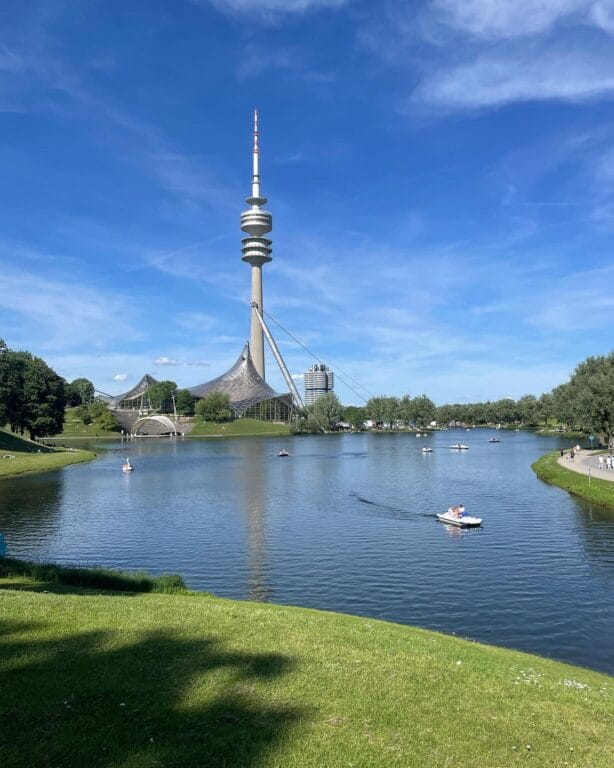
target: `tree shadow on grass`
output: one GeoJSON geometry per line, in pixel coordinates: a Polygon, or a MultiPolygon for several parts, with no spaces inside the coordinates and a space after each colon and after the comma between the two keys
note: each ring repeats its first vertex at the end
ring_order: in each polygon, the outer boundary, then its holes
{"type": "Polygon", "coordinates": [[[10,625],[0,621],[0,764],[5,768],[35,768],[46,766],[57,768],[95,768],[155,766],[245,768],[266,762],[266,756],[304,714],[296,707],[279,701],[279,687],[274,694],[267,693],[274,680],[289,672],[293,661],[284,655],[243,653],[226,649],[216,638],[186,639],[166,631],[142,633],[133,644],[126,644],[119,631],[78,633],[51,640],[32,640],[18,623],[10,625]]]}

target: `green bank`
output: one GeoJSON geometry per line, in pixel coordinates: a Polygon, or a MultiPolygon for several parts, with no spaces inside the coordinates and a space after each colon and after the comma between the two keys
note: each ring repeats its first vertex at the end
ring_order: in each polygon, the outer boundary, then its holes
{"type": "Polygon", "coordinates": [[[268,422],[245,418],[223,423],[203,421],[196,420],[195,426],[191,431],[187,433],[186,437],[221,437],[244,436],[260,436],[275,435],[286,436],[290,434],[290,429],[288,425],[284,423],[268,422]]]}
{"type": "Polygon", "coordinates": [[[4,430],[0,429],[0,479],[25,473],[38,472],[62,468],[68,465],[93,460],[96,456],[95,452],[63,448],[54,448],[45,446],[20,437],[4,430]]]}
{"type": "Polygon", "coordinates": [[[0,579],[0,765],[12,768],[38,766],[91,767],[214,766],[262,768],[433,766],[540,766],[611,767],[613,760],[614,679],[605,675],[508,650],[485,646],[423,630],[339,614],[230,600],[195,594],[105,593],[19,575],[0,579]]]}
{"type": "Polygon", "coordinates": [[[557,451],[543,456],[531,465],[537,476],[542,480],[552,485],[558,486],[573,495],[598,505],[614,508],[614,483],[596,478],[583,475],[563,467],[557,462],[561,453],[557,451]]]}

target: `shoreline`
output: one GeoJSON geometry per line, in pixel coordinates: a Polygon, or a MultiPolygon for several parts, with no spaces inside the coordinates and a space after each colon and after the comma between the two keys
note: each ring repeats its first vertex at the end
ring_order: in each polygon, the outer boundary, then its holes
{"type": "Polygon", "coordinates": [[[530,466],[540,480],[568,492],[570,495],[606,508],[614,509],[614,471],[600,470],[590,463],[592,458],[596,456],[603,451],[597,450],[575,455],[573,462],[563,458],[561,462],[560,451],[551,452],[544,455],[530,466]]]}
{"type": "Polygon", "coordinates": [[[60,450],[51,452],[37,453],[7,453],[15,456],[14,459],[0,459],[0,481],[28,474],[33,474],[61,469],[65,467],[95,460],[98,456],[94,451],[74,450],[60,450]]]}

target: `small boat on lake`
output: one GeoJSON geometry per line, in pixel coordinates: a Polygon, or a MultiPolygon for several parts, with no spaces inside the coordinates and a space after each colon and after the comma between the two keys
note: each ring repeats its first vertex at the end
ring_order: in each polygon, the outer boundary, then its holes
{"type": "Polygon", "coordinates": [[[482,518],[475,517],[467,515],[463,505],[449,507],[447,511],[443,513],[437,513],[437,517],[439,521],[456,526],[461,528],[478,527],[482,524],[482,518]]]}
{"type": "Polygon", "coordinates": [[[131,464],[129,458],[126,458],[126,460],[122,467],[122,471],[125,472],[132,472],[134,468],[131,464]]]}
{"type": "Polygon", "coordinates": [[[501,442],[500,439],[492,437],[493,438],[490,438],[488,442],[491,443],[497,443],[501,442]]]}
{"type": "Polygon", "coordinates": [[[450,445],[449,447],[450,449],[459,450],[468,450],[469,446],[463,444],[457,443],[458,444],[450,445]]]}
{"type": "Polygon", "coordinates": [[[286,457],[290,455],[288,451],[284,449],[283,449],[278,452],[278,457],[286,457]]]}
{"type": "Polygon", "coordinates": [[[433,452],[433,448],[424,446],[426,447],[424,447],[421,448],[422,453],[429,453],[433,452]]]}

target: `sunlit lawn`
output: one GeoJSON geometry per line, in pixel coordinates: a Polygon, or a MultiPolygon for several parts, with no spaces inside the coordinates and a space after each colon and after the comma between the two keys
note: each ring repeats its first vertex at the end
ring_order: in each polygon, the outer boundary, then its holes
{"type": "Polygon", "coordinates": [[[30,768],[37,766],[151,768],[155,766],[254,766],[267,767],[405,766],[503,767],[520,765],[610,767],[614,764],[614,680],[604,675],[507,650],[483,646],[455,638],[373,620],[272,605],[223,600],[200,595],[94,595],[66,593],[67,588],[35,583],[23,578],[0,581],[0,659],[0,765],[4,768],[30,768]]]}

